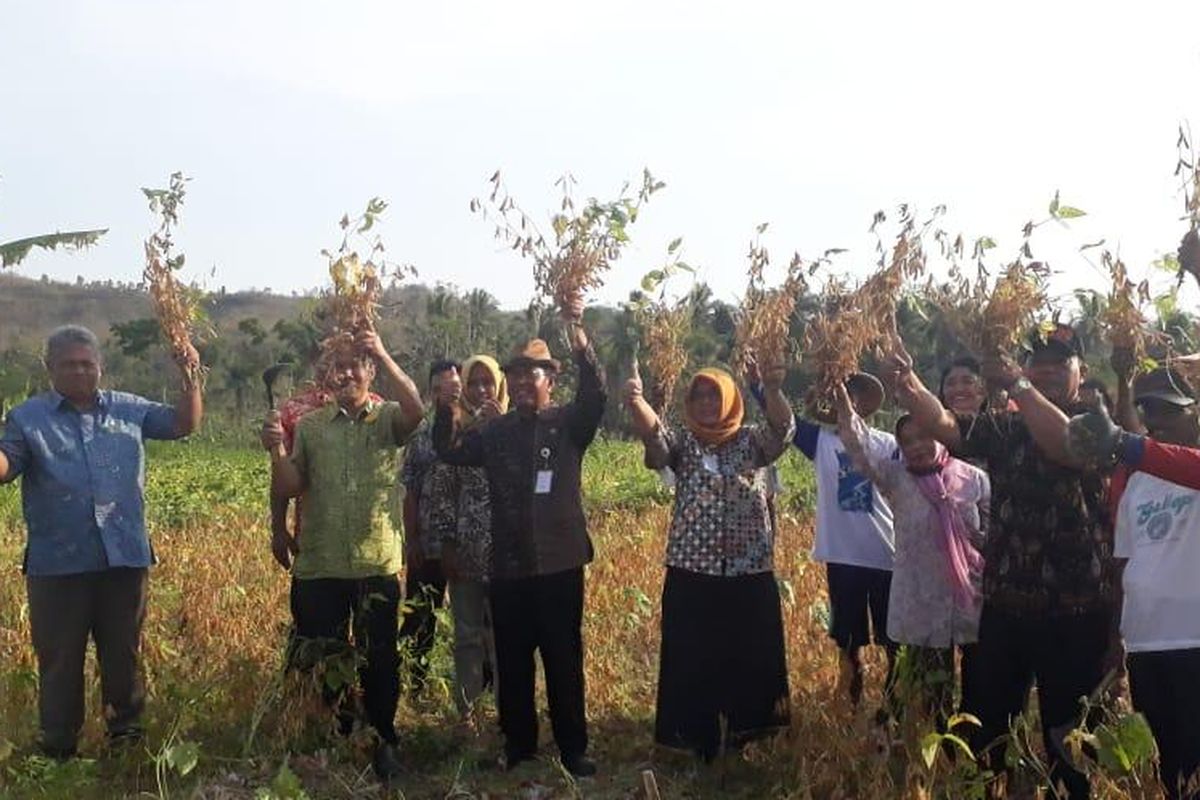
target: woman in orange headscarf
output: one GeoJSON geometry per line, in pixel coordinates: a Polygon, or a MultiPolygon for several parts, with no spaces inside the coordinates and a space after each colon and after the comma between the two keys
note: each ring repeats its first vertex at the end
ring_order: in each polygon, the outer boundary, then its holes
{"type": "Polygon", "coordinates": [[[689,383],[684,400],[684,425],[667,430],[642,395],[642,384],[637,374],[626,383],[625,394],[636,432],[644,442],[647,468],[670,467],[676,473],[676,495],[667,548],[662,607],[662,639],[655,733],[658,744],[691,750],[708,762],[725,746],[739,744],[755,736],[773,733],[788,724],[788,690],[781,610],[773,570],[774,525],[769,510],[765,467],[785,452],[793,431],[793,414],[781,391],[784,369],[766,370],[767,425],[744,425],[744,403],[733,378],[723,370],[699,370],[689,383]]]}

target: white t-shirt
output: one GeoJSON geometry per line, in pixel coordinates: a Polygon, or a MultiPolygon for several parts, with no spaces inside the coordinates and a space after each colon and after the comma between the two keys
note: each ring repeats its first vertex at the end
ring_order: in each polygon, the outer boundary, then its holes
{"type": "MultiPolygon", "coordinates": [[[[894,536],[892,511],[876,487],[852,467],[851,461],[835,429],[820,425],[812,454],[800,441],[806,438],[803,433],[797,435],[797,441],[803,451],[813,459],[817,481],[817,510],[813,557],[816,561],[892,570],[894,558],[894,536]]],[[[869,428],[865,448],[872,460],[885,460],[896,456],[897,446],[894,435],[869,428]]],[[[802,425],[814,425],[805,421],[802,425]]]]}
{"type": "Polygon", "coordinates": [[[1128,652],[1176,650],[1200,647],[1200,492],[1138,471],[1130,477],[1118,508],[1115,530],[1114,557],[1128,559],[1123,578],[1124,596],[1121,630],[1128,652]]]}

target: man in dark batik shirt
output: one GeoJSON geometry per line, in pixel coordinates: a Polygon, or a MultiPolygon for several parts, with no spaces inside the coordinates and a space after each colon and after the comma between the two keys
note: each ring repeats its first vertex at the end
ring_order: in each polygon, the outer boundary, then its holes
{"type": "Polygon", "coordinates": [[[594,555],[582,506],[580,479],[583,454],[596,434],[606,402],[603,373],[581,323],[583,301],[575,296],[559,312],[568,329],[579,377],[575,400],[561,407],[552,403],[551,392],[560,367],[541,338],[529,341],[503,366],[515,410],[483,426],[467,429],[456,442],[452,407],[439,406],[433,433],[434,445],[445,464],[484,468],[489,486],[493,540],[491,599],[496,652],[500,722],[505,738],[505,765],[509,768],[535,756],[537,747],[534,652],[541,654],[553,731],[564,767],[577,777],[595,774],[596,767],[586,756],[588,742],[585,709],[582,637],[583,567],[594,555]]]}
{"type": "Polygon", "coordinates": [[[990,747],[987,759],[996,771],[1003,769],[1003,744],[996,741],[1008,733],[1011,719],[1023,711],[1031,685],[1036,681],[1052,783],[1066,787],[1069,798],[1089,797],[1088,778],[1073,766],[1063,738],[1080,723],[1080,698],[1090,695],[1103,679],[1116,626],[1111,532],[1104,501],[1104,482],[1098,473],[1081,469],[1066,451],[1067,414],[1079,412],[1079,387],[1086,374],[1081,343],[1071,327],[1058,324],[1032,334],[1022,370],[1009,357],[994,357],[983,364],[990,385],[1006,390],[1018,409],[959,416],[949,412],[913,373],[911,359],[897,340],[888,368],[895,380],[897,400],[958,457],[982,460],[990,476],[993,490],[991,523],[985,542],[984,600],[978,646],[978,707],[967,709],[983,721],[974,742],[976,753],[990,747]]]}

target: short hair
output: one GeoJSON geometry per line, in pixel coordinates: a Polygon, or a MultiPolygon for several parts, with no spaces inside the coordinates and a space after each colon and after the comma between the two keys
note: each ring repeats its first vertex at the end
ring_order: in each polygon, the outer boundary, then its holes
{"type": "Polygon", "coordinates": [[[78,325],[64,325],[54,329],[47,338],[45,347],[44,360],[47,366],[53,365],[55,359],[65,348],[76,345],[84,345],[90,347],[96,352],[98,360],[102,358],[100,344],[96,335],[88,328],[78,325]]]}
{"type": "Polygon", "coordinates": [[[428,381],[431,386],[434,378],[443,373],[452,370],[456,372],[461,372],[461,365],[456,361],[449,359],[437,359],[432,362],[429,369],[428,381]]]}

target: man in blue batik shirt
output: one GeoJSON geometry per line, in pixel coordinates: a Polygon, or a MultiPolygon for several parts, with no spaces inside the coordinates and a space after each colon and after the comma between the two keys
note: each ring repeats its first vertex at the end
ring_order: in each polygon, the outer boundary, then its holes
{"type": "Polygon", "coordinates": [[[98,341],[92,332],[76,325],[56,329],[47,340],[45,361],[53,389],[30,399],[10,412],[0,445],[0,483],[22,476],[22,501],[28,536],[24,559],[32,638],[38,663],[41,746],[53,758],[73,757],[84,714],[84,659],[89,636],[95,641],[108,734],[112,741],[136,739],[145,695],[137,661],[146,606],[148,568],[154,559],[144,523],[144,439],[178,439],[196,430],[202,415],[201,391],[195,380],[200,360],[191,344],[173,355],[184,377],[178,403],[172,407],[129,394],[98,389],[103,365],[98,341]]]}

